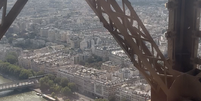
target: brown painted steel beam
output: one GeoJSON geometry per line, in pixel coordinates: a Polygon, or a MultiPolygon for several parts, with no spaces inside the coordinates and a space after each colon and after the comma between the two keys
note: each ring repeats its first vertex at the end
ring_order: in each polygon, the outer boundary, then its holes
{"type": "Polygon", "coordinates": [[[197,1],[198,0],[169,0],[169,3],[166,5],[168,5],[170,14],[169,15],[169,27],[167,36],[171,36],[167,38],[168,40],[169,45],[168,46],[168,52],[169,58],[173,61],[173,69],[183,72],[188,72],[188,71],[196,68],[196,65],[193,64],[189,61],[192,59],[197,58],[198,42],[199,37],[198,37],[200,33],[199,34],[200,18],[200,8],[196,7],[197,1]],[[174,37],[170,37],[174,35],[174,37]]]}
{"type": "Polygon", "coordinates": [[[169,80],[170,76],[172,78],[174,78],[181,73],[177,72],[176,72],[172,70],[171,66],[160,51],[158,47],[141,21],[132,7],[129,1],[127,0],[122,0],[122,4],[121,8],[115,0],[86,0],[90,6],[94,11],[96,14],[100,19],[104,26],[111,34],[116,40],[125,52],[130,58],[134,65],[145,77],[145,78],[156,92],[162,90],[164,96],[168,93],[168,90],[171,85],[173,81],[174,80],[169,80]],[[130,14],[126,14],[126,10],[130,12],[130,14]]]}
{"type": "Polygon", "coordinates": [[[201,74],[200,70],[196,69],[197,62],[200,62],[200,60],[196,59],[197,53],[198,38],[200,34],[199,27],[199,8],[193,5],[198,4],[196,0],[168,0],[170,1],[167,5],[170,11],[169,24],[169,29],[166,35],[168,39],[168,44],[169,60],[167,61],[155,43],[147,30],[139,18],[128,0],[122,0],[122,4],[118,4],[115,0],[86,0],[89,5],[99,18],[103,25],[111,34],[129,57],[134,65],[142,74],[151,86],[152,88],[152,101],[182,101],[188,99],[195,101],[201,101],[201,97],[197,95],[201,94],[201,74]],[[190,87],[192,90],[187,89],[190,87]]]}
{"type": "Polygon", "coordinates": [[[0,0],[0,11],[1,9],[4,5],[4,3],[7,1],[5,0],[0,0]]]}
{"type": "Polygon", "coordinates": [[[4,4],[2,14],[2,20],[1,18],[2,22],[1,20],[1,25],[3,25],[6,15],[7,5],[7,0],[4,2],[4,4]]]}
{"type": "Polygon", "coordinates": [[[201,73],[199,69],[197,69],[197,65],[201,63],[200,59],[198,59],[198,53],[197,55],[198,47],[198,43],[200,35],[199,26],[200,28],[200,2],[201,0],[169,0],[169,1],[166,5],[169,10],[169,18],[168,33],[166,34],[168,41],[168,56],[171,61],[172,67],[175,70],[184,73],[177,78],[176,78],[174,83],[169,91],[168,96],[168,101],[178,101],[182,99],[188,99],[194,101],[200,101],[201,97],[197,95],[201,94],[201,83],[200,76],[201,78],[201,73]]]}
{"type": "MultiPolygon", "coordinates": [[[[8,13],[7,15],[6,12],[6,5],[3,5],[1,1],[0,3],[0,7],[2,4],[4,8],[3,12],[2,16],[3,14],[2,21],[2,22],[0,26],[0,39],[1,39],[11,25],[21,11],[27,2],[29,0],[17,0],[13,7],[12,8],[8,13]]],[[[5,1],[7,0],[3,0],[5,1]]]]}

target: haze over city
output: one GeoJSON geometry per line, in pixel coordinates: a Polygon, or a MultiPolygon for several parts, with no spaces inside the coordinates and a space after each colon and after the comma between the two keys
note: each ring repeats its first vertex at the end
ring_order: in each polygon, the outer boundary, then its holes
{"type": "MultiPolygon", "coordinates": [[[[85,0],[29,0],[20,14],[10,27],[5,35],[0,42],[0,74],[3,76],[0,79],[0,83],[24,80],[46,74],[46,75],[38,80],[38,87],[34,88],[37,93],[30,91],[21,93],[9,91],[0,93],[0,101],[46,101],[45,99],[41,98],[39,93],[45,94],[59,101],[149,101],[151,97],[151,88],[150,86],[132,63],[127,55],[121,48],[110,33],[103,26],[99,19],[91,9],[85,0]]],[[[130,0],[131,3],[135,10],[163,54],[167,57],[167,41],[165,35],[168,28],[168,10],[164,5],[167,0],[130,0]]],[[[12,7],[16,0],[8,0],[8,10],[12,7]]],[[[198,52],[200,55],[201,51],[199,48],[198,52]]],[[[116,0],[120,3],[121,3],[121,0],[116,0]]]]}

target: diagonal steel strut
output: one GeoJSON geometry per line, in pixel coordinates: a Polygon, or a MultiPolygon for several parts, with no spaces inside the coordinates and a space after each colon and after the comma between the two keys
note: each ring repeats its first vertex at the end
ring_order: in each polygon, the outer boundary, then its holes
{"type": "Polygon", "coordinates": [[[200,59],[196,59],[197,55],[198,33],[200,33],[199,28],[199,22],[200,20],[199,15],[201,0],[168,0],[170,1],[167,6],[170,8],[170,15],[169,30],[172,31],[167,33],[168,39],[168,47],[170,61],[167,61],[152,38],[140,19],[133,8],[131,4],[128,0],[122,0],[122,3],[119,3],[114,0],[86,0],[89,5],[99,18],[103,25],[111,34],[129,57],[134,65],[141,73],[152,87],[152,101],[182,101],[178,99],[186,99],[190,98],[196,101],[200,101],[201,99],[199,95],[201,92],[201,71],[196,68],[197,62],[201,64],[200,59]],[[177,52],[176,57],[174,57],[175,53],[173,52],[177,52]],[[194,64],[190,63],[190,58],[194,64]],[[175,40],[175,36],[177,36],[177,40],[175,40]],[[183,39],[182,35],[186,37],[183,39]],[[176,44],[178,47],[174,48],[176,44]],[[188,52],[191,52],[190,56],[188,52]],[[191,65],[185,65],[189,63],[191,65]],[[183,56],[185,58],[180,58],[183,56]],[[181,12],[181,15],[178,14],[181,12]]]}
{"type": "Polygon", "coordinates": [[[8,13],[6,12],[7,4],[7,0],[1,0],[0,3],[0,10],[3,6],[2,19],[2,21],[0,25],[0,39],[1,39],[11,25],[21,11],[27,2],[29,0],[17,0],[13,7],[12,8],[8,13]]]}
{"type": "Polygon", "coordinates": [[[144,75],[146,79],[153,88],[153,89],[158,90],[160,87],[166,94],[168,90],[170,86],[170,84],[168,84],[168,78],[171,77],[176,77],[179,73],[180,72],[173,71],[170,64],[167,61],[163,55],[145,27],[139,18],[128,0],[122,0],[122,9],[115,0],[86,0],[90,6],[94,11],[96,14],[100,19],[106,29],[108,29],[113,36],[119,44],[124,50],[130,58],[136,68],[144,75]],[[126,13],[129,11],[131,13],[126,13]]]}

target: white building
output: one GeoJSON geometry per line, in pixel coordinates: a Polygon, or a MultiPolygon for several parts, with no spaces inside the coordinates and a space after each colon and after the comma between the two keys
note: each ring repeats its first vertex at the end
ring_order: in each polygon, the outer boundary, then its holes
{"type": "Polygon", "coordinates": [[[87,49],[91,49],[91,48],[96,46],[100,44],[101,44],[102,40],[97,36],[87,36],[87,37],[83,39],[80,43],[80,48],[83,50],[87,49]]]}
{"type": "Polygon", "coordinates": [[[56,70],[60,68],[60,66],[71,64],[70,63],[74,61],[71,61],[71,57],[70,55],[63,52],[64,46],[63,45],[59,45],[55,46],[50,46],[40,49],[34,50],[33,52],[25,51],[18,57],[19,65],[25,68],[34,70],[35,71],[39,71],[41,70],[47,73],[55,73],[58,71],[56,70]]]}
{"type": "Polygon", "coordinates": [[[114,80],[108,79],[110,75],[110,74],[105,71],[99,70],[78,65],[70,65],[63,69],[59,69],[57,73],[57,76],[61,77],[65,77],[66,78],[70,81],[76,83],[80,92],[87,93],[95,96],[96,97],[100,97],[107,98],[107,99],[115,95],[117,88],[121,86],[121,85],[126,82],[122,81],[120,78],[112,79],[114,80]]]}
{"type": "Polygon", "coordinates": [[[48,39],[47,37],[48,41],[52,41],[50,42],[55,41],[55,34],[57,34],[56,30],[52,29],[49,29],[48,32],[48,39]]]}
{"type": "Polygon", "coordinates": [[[150,91],[151,87],[147,84],[138,83],[136,84],[125,84],[123,85],[118,89],[115,97],[117,99],[114,101],[120,101],[124,100],[129,101],[146,101],[150,100],[151,93],[150,91]]]}

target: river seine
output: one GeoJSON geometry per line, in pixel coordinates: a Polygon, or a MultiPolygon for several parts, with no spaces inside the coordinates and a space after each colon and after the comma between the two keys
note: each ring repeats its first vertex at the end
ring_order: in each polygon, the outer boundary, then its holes
{"type": "MultiPolygon", "coordinates": [[[[39,96],[36,95],[36,92],[33,91],[21,93],[12,91],[2,91],[4,92],[0,92],[0,101],[48,101],[44,99],[39,96]]],[[[1,76],[0,77],[0,84],[4,83],[11,82],[10,80],[6,79],[1,76]]]]}

